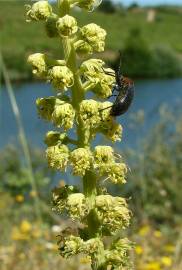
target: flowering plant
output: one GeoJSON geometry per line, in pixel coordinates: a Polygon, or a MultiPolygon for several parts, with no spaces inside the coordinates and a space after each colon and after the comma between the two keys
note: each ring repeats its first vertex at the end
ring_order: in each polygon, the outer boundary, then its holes
{"type": "Polygon", "coordinates": [[[49,166],[54,169],[65,172],[69,167],[73,175],[80,176],[84,187],[82,192],[75,186],[66,185],[53,190],[53,201],[54,209],[61,213],[65,213],[73,220],[83,225],[75,231],[67,228],[61,232],[59,244],[60,254],[66,258],[82,253],[90,257],[92,269],[96,270],[113,269],[132,269],[128,255],[133,244],[126,238],[120,238],[117,232],[128,227],[131,215],[124,198],[111,196],[104,187],[105,180],[115,184],[124,184],[127,171],[127,167],[120,156],[109,146],[100,145],[93,147],[91,143],[99,132],[113,142],[120,141],[122,134],[122,126],[111,116],[108,107],[113,104],[108,101],[97,101],[97,97],[104,99],[111,95],[115,79],[111,74],[112,70],[105,67],[105,63],[99,59],[84,59],[94,52],[104,51],[106,31],[94,23],[79,27],[75,18],[69,14],[71,9],[76,6],[91,11],[98,3],[94,0],[57,0],[59,14],[55,14],[48,1],[39,1],[27,7],[27,21],[44,21],[48,37],[59,37],[62,42],[65,60],[51,59],[46,54],[38,53],[29,56],[28,61],[33,66],[33,73],[51,83],[58,95],[38,99],[36,103],[39,115],[43,119],[53,123],[55,130],[47,132],[45,139],[47,146],[46,154],[49,166]],[[93,94],[93,99],[85,99],[85,95],[90,90],[93,94]],[[71,128],[76,131],[75,139],[69,136],[71,128]]]}

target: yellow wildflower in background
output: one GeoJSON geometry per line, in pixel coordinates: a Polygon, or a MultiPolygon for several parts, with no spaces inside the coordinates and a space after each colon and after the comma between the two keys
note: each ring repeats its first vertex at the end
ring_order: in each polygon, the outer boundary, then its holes
{"type": "Polygon", "coordinates": [[[142,227],[141,228],[138,233],[139,233],[140,236],[144,236],[148,234],[150,232],[150,228],[149,225],[146,225],[142,227]]]}
{"type": "Polygon", "coordinates": [[[166,245],[164,246],[164,250],[167,252],[172,253],[175,251],[175,246],[171,244],[166,245]]]}
{"type": "Polygon", "coordinates": [[[31,190],[29,194],[31,198],[32,197],[33,198],[37,196],[37,192],[35,190],[31,190]]]}
{"type": "Polygon", "coordinates": [[[20,194],[16,195],[15,198],[16,202],[21,203],[24,201],[24,196],[20,194]]]}
{"type": "Polygon", "coordinates": [[[137,255],[139,255],[143,254],[144,251],[142,246],[138,245],[135,246],[135,251],[137,255]]]}
{"type": "Polygon", "coordinates": [[[161,262],[164,266],[169,267],[172,265],[172,261],[171,257],[165,256],[164,255],[161,259],[161,262]]]}
{"type": "Polygon", "coordinates": [[[23,233],[29,233],[31,231],[32,227],[31,223],[26,220],[23,220],[20,225],[20,231],[23,233]]]}
{"type": "Polygon", "coordinates": [[[162,269],[159,262],[155,261],[154,261],[147,263],[144,268],[143,270],[162,270],[162,269]]]}
{"type": "Polygon", "coordinates": [[[157,238],[161,238],[162,236],[162,235],[161,231],[157,230],[154,231],[154,236],[157,238]]]}

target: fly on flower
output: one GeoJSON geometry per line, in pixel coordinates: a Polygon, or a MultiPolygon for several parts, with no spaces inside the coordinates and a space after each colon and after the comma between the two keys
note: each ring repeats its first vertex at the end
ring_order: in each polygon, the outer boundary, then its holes
{"type": "Polygon", "coordinates": [[[107,75],[114,76],[116,81],[116,82],[113,87],[111,96],[116,96],[116,100],[114,101],[113,105],[106,108],[101,109],[104,110],[108,108],[111,108],[110,115],[113,116],[119,116],[125,113],[129,108],[132,102],[134,95],[134,82],[130,79],[126,77],[124,77],[121,73],[121,52],[120,54],[120,62],[118,70],[114,73],[112,72],[108,72],[104,71],[107,75]],[[119,93],[117,95],[113,95],[113,94],[115,91],[119,93]]]}

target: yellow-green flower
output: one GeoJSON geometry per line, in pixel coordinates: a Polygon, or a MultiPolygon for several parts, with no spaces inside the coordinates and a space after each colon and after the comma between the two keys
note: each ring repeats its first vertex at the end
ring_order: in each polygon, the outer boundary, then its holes
{"type": "Polygon", "coordinates": [[[47,71],[46,56],[44,54],[40,53],[36,53],[34,54],[33,54],[29,56],[27,62],[28,60],[28,63],[32,65],[33,69],[32,73],[40,77],[44,77],[47,73],[47,71]]]}
{"type": "Polygon", "coordinates": [[[69,15],[65,15],[64,17],[58,19],[57,23],[56,24],[58,31],[61,36],[65,36],[67,37],[72,35],[76,33],[78,29],[77,22],[75,18],[69,15]]]}
{"type": "Polygon", "coordinates": [[[132,244],[127,238],[122,238],[124,239],[119,239],[119,240],[114,242],[110,250],[106,250],[105,253],[105,258],[108,266],[115,266],[115,269],[121,270],[128,269],[133,269],[133,268],[130,262],[127,257],[127,255],[131,249],[133,245],[132,244]]]}
{"type": "Polygon", "coordinates": [[[27,19],[28,22],[33,20],[37,21],[42,20],[46,20],[52,13],[52,9],[51,5],[49,5],[48,1],[42,1],[44,0],[40,1],[39,1],[33,4],[32,7],[28,5],[27,4],[27,8],[28,10],[26,15],[27,19]]]}
{"type": "Polygon", "coordinates": [[[48,131],[47,133],[44,141],[47,145],[48,146],[53,146],[57,144],[60,138],[60,133],[56,131],[48,131]]]}
{"type": "Polygon", "coordinates": [[[86,215],[87,211],[86,202],[84,194],[80,193],[76,193],[69,195],[67,201],[66,207],[68,211],[71,218],[73,219],[77,219],[81,220],[86,215]]]}
{"type": "Polygon", "coordinates": [[[96,24],[92,23],[89,24],[84,26],[80,29],[82,39],[86,42],[92,47],[94,51],[100,52],[104,50],[105,43],[106,31],[96,24]]]}
{"type": "Polygon", "coordinates": [[[65,66],[54,66],[53,68],[49,70],[49,74],[48,77],[51,83],[52,83],[56,90],[66,90],[73,85],[74,81],[73,74],[69,68],[65,66]]]}
{"type": "Polygon", "coordinates": [[[119,183],[122,184],[126,183],[126,179],[125,179],[127,171],[127,166],[123,163],[116,163],[112,162],[114,163],[105,164],[101,165],[98,170],[99,170],[99,174],[102,176],[106,176],[106,180],[107,179],[113,183],[115,184],[119,183]]]}
{"type": "Polygon", "coordinates": [[[63,171],[65,170],[68,162],[69,156],[69,150],[67,146],[65,145],[55,145],[57,146],[52,146],[48,147],[46,151],[46,155],[48,162],[48,163],[51,168],[63,171]]]}
{"type": "Polygon", "coordinates": [[[103,67],[105,63],[100,59],[90,59],[85,61],[81,64],[81,65],[79,69],[80,73],[85,77],[90,79],[90,81],[93,80],[93,81],[95,80],[94,76],[99,72],[103,72],[103,68],[101,67],[103,67]]]}
{"type": "Polygon", "coordinates": [[[122,135],[122,130],[123,130],[121,125],[117,123],[113,122],[111,122],[109,127],[104,130],[103,131],[103,132],[106,136],[107,138],[112,140],[113,142],[120,141],[121,141],[122,135]]]}
{"type": "Polygon", "coordinates": [[[85,129],[86,128],[93,128],[98,126],[100,122],[99,109],[99,102],[98,102],[94,100],[90,99],[91,100],[83,100],[80,104],[80,108],[79,112],[81,120],[83,121],[85,129]]]}
{"type": "Polygon", "coordinates": [[[45,29],[48,36],[49,37],[51,38],[59,36],[58,35],[58,31],[56,25],[58,18],[59,17],[55,14],[53,14],[49,17],[48,18],[45,24],[45,29]]]}
{"type": "Polygon", "coordinates": [[[71,235],[66,237],[60,241],[59,245],[61,245],[59,251],[60,249],[60,253],[62,257],[68,258],[73,256],[81,252],[82,252],[83,240],[79,237],[71,235]]]}
{"type": "Polygon", "coordinates": [[[88,54],[92,54],[93,53],[93,49],[91,45],[88,44],[90,43],[83,41],[85,40],[79,40],[74,43],[74,47],[78,55],[79,54],[81,56],[83,56],[88,54]]]}
{"type": "Polygon", "coordinates": [[[124,198],[118,197],[114,197],[110,195],[100,195],[96,197],[96,204],[98,216],[101,223],[103,224],[104,228],[108,230],[109,232],[114,233],[118,230],[122,228],[123,229],[127,227],[128,227],[130,218],[130,211],[128,210],[126,202],[124,198]]]}
{"type": "Polygon", "coordinates": [[[90,169],[92,164],[93,158],[92,154],[90,150],[86,148],[76,148],[78,149],[73,150],[70,155],[70,160],[73,170],[73,174],[83,176],[85,175],[86,170],[88,170],[90,169]]]}
{"type": "Polygon", "coordinates": [[[104,64],[105,64],[102,60],[98,59],[91,59],[82,63],[80,67],[80,72],[85,80],[84,87],[85,91],[86,90],[90,89],[100,97],[104,98],[109,97],[112,93],[112,91],[113,85],[115,81],[115,77],[110,75],[107,75],[105,72],[115,72],[111,69],[103,69],[104,64]]]}
{"type": "Polygon", "coordinates": [[[65,131],[69,129],[72,128],[74,122],[75,112],[71,104],[67,103],[66,104],[63,100],[62,104],[60,103],[59,105],[55,106],[54,110],[52,114],[52,122],[58,127],[63,127],[65,131]]]}
{"type": "Polygon", "coordinates": [[[36,103],[39,115],[44,119],[48,121],[51,121],[52,119],[52,113],[53,113],[56,102],[56,98],[54,97],[50,97],[46,98],[38,98],[36,101],[36,103]]]}
{"type": "Polygon", "coordinates": [[[113,151],[112,147],[108,146],[96,146],[95,149],[94,153],[94,157],[95,167],[98,168],[101,166],[104,166],[109,163],[113,163],[115,159],[114,156],[114,149],[113,151]]]}

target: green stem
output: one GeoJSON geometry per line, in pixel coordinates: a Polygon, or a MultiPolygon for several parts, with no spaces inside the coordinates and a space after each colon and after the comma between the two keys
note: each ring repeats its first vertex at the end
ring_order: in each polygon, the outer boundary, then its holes
{"type": "MultiPolygon", "coordinates": [[[[78,71],[76,61],[76,55],[73,42],[70,38],[62,38],[62,41],[65,58],[67,65],[73,73],[74,77],[74,84],[72,87],[72,104],[77,113],[77,121],[76,125],[77,129],[77,137],[78,147],[90,147],[90,132],[85,128],[83,123],[80,118],[79,111],[79,107],[80,103],[84,100],[85,96],[85,91],[82,84],[78,71]]],[[[97,214],[95,210],[95,203],[97,192],[96,188],[97,184],[97,179],[94,171],[87,171],[83,179],[83,191],[86,198],[88,204],[89,212],[87,219],[87,223],[89,235],[90,238],[99,236],[99,230],[100,224],[98,220],[97,214]]],[[[58,7],[60,11],[60,15],[63,16],[69,13],[69,4],[68,0],[58,0],[58,7]]],[[[97,265],[97,269],[104,269],[103,267],[99,268],[102,260],[98,258],[97,265]]]]}

